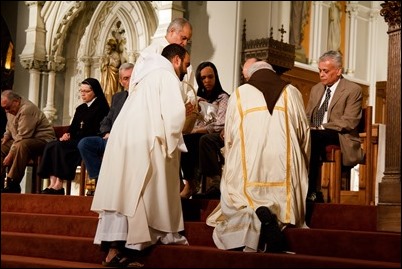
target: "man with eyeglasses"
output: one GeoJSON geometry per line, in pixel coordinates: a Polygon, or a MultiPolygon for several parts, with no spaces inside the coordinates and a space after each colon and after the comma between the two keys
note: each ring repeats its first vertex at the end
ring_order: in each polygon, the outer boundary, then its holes
{"type": "Polygon", "coordinates": [[[5,110],[7,117],[7,121],[6,130],[1,141],[1,179],[5,179],[5,185],[1,184],[2,193],[21,193],[21,188],[20,184],[25,174],[26,167],[29,161],[36,156],[42,154],[44,148],[47,143],[55,138],[55,134],[53,128],[44,114],[35,104],[11,90],[4,90],[1,95],[1,107],[5,110]],[[6,168],[9,171],[6,173],[6,168]]]}
{"type": "MultiPolygon", "coordinates": [[[[154,39],[150,45],[143,50],[141,52],[135,64],[134,72],[138,72],[143,67],[144,63],[144,58],[148,55],[154,53],[160,54],[165,47],[170,44],[177,44],[183,47],[186,47],[190,41],[192,36],[192,26],[188,20],[184,18],[177,18],[172,20],[167,29],[166,34],[164,38],[154,39]]],[[[187,73],[183,81],[184,81],[182,89],[183,90],[182,95],[183,99],[186,104],[186,110],[191,110],[190,113],[194,107],[189,105],[194,102],[196,98],[191,89],[187,87],[187,83],[193,84],[194,79],[194,75],[192,71],[192,66],[190,65],[187,69],[187,73]]],[[[131,79],[130,84],[130,92],[133,87],[133,79],[131,79]]]]}
{"type": "MultiPolygon", "coordinates": [[[[138,70],[143,67],[144,62],[144,58],[148,55],[154,53],[160,54],[165,47],[170,44],[177,44],[185,48],[190,41],[192,34],[192,27],[190,23],[187,19],[183,18],[177,18],[172,20],[167,29],[165,37],[163,38],[154,39],[150,45],[143,50],[141,52],[136,62],[134,70],[138,70]]],[[[131,79],[130,84],[130,89],[133,83],[133,79],[131,79]]]]}

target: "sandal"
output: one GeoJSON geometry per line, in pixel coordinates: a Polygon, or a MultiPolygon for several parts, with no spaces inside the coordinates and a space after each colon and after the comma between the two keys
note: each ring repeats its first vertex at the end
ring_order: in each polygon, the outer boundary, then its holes
{"type": "Polygon", "coordinates": [[[130,260],[129,258],[124,256],[120,256],[121,254],[117,253],[109,262],[103,261],[102,260],[102,265],[106,267],[126,267],[130,264],[130,260]]]}

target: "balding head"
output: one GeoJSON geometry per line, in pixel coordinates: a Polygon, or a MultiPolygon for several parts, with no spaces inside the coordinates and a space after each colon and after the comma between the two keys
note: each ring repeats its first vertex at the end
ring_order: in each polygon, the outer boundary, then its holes
{"type": "Polygon", "coordinates": [[[247,73],[248,78],[249,78],[257,71],[262,69],[266,69],[270,70],[275,73],[276,73],[272,66],[268,63],[264,61],[259,61],[252,63],[249,67],[247,73]]]}
{"type": "Polygon", "coordinates": [[[250,58],[246,60],[243,66],[242,73],[245,80],[248,81],[249,77],[248,74],[248,70],[250,66],[254,63],[258,61],[258,59],[254,57],[252,58],[250,58]]]}

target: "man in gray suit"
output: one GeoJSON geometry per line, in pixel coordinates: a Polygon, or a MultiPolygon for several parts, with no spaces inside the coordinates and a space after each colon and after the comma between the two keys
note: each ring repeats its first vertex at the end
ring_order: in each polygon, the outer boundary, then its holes
{"type": "Polygon", "coordinates": [[[323,202],[322,194],[319,190],[319,170],[321,166],[321,161],[325,156],[325,147],[328,145],[339,145],[342,152],[342,162],[343,166],[352,167],[364,159],[364,154],[361,148],[359,136],[357,128],[362,115],[362,90],[360,86],[342,77],[342,55],[337,51],[327,51],[319,59],[318,67],[321,82],[312,87],[306,110],[307,117],[310,123],[311,129],[311,151],[309,175],[309,184],[307,200],[314,202],[323,202]]]}
{"type": "Polygon", "coordinates": [[[110,111],[106,117],[102,120],[100,128],[100,136],[92,136],[81,139],[77,147],[86,166],[90,179],[86,182],[87,196],[93,196],[102,161],[102,157],[105,150],[106,145],[112,126],[120,111],[128,95],[129,84],[134,65],[130,63],[123,63],[119,69],[119,81],[124,90],[113,95],[110,111]]]}

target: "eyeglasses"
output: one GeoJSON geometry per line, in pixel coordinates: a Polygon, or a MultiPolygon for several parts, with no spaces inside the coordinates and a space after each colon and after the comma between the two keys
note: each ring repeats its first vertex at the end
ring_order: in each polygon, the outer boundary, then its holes
{"type": "Polygon", "coordinates": [[[79,90],[80,93],[84,93],[87,94],[93,91],[91,90],[79,90]]]}

